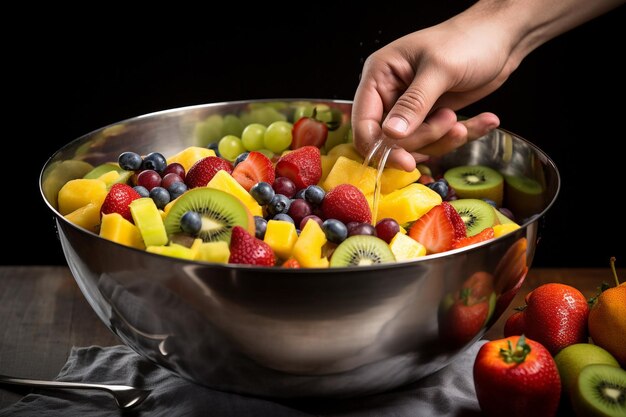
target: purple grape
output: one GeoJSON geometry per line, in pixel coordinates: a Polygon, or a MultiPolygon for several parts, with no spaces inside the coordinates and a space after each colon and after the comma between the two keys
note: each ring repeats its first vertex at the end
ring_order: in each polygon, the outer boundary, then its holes
{"type": "Polygon", "coordinates": [[[300,224],[303,218],[312,214],[312,210],[310,204],[306,201],[302,199],[296,199],[298,200],[293,200],[289,209],[288,213],[293,219],[296,224],[300,224]]]}
{"type": "Polygon", "coordinates": [[[160,186],[161,182],[161,177],[156,171],[152,170],[144,170],[138,174],[137,179],[137,185],[145,187],[149,191],[156,187],[160,186]]]}
{"type": "Polygon", "coordinates": [[[369,235],[376,236],[376,229],[371,224],[367,223],[359,223],[351,228],[348,232],[348,236],[361,235],[369,235]]]}
{"type": "Polygon", "coordinates": [[[312,220],[316,222],[321,226],[322,226],[323,222],[321,218],[315,215],[310,215],[305,217],[304,217],[300,223],[300,228],[301,230],[304,229],[305,224],[310,220],[312,220]]]}
{"type": "Polygon", "coordinates": [[[284,177],[279,177],[275,179],[275,180],[272,186],[276,194],[281,194],[289,198],[291,198],[296,194],[297,188],[294,182],[288,178],[284,177]]]}
{"type": "Polygon", "coordinates": [[[391,241],[400,230],[399,223],[398,225],[397,221],[391,218],[384,218],[377,223],[375,228],[377,236],[389,244],[391,241]]]}

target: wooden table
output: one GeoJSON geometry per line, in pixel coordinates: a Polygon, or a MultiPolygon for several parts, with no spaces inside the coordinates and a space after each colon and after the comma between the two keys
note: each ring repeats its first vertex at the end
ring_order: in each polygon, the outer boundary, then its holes
{"type": "MultiPolygon", "coordinates": [[[[84,298],[67,267],[0,267],[0,373],[16,376],[45,379],[51,379],[56,376],[64,364],[72,346],[84,346],[97,345],[104,346],[120,344],[119,339],[105,327],[95,314],[84,298]]],[[[593,295],[602,281],[613,282],[609,266],[603,269],[531,269],[523,287],[507,311],[485,336],[491,339],[500,338],[505,321],[515,307],[523,304],[524,295],[531,289],[548,282],[566,283],[579,289],[588,297],[593,295]]],[[[25,392],[22,388],[14,392],[0,386],[0,408],[19,400],[25,392]]],[[[621,278],[626,276],[624,268],[618,272],[621,278]]]]}

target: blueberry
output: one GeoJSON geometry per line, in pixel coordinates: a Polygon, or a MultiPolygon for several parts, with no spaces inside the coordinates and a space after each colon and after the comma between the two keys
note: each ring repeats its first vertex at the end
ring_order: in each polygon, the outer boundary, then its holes
{"type": "Polygon", "coordinates": [[[255,224],[255,237],[259,239],[263,239],[264,238],[267,227],[267,221],[263,218],[259,216],[254,216],[255,224]]]}
{"type": "Polygon", "coordinates": [[[267,211],[270,216],[273,217],[278,214],[283,213],[287,213],[291,204],[291,200],[285,196],[281,194],[276,194],[267,206],[267,211]]]}
{"type": "Polygon", "coordinates": [[[331,242],[336,243],[340,243],[347,238],[348,232],[346,225],[340,221],[335,219],[328,219],[323,222],[322,227],[327,239],[331,242]]]}
{"type": "Polygon", "coordinates": [[[293,199],[304,199],[304,194],[306,190],[306,188],[305,188],[298,190],[294,196],[293,199]]]}
{"type": "Polygon", "coordinates": [[[170,202],[170,195],[168,191],[164,188],[159,186],[160,187],[155,187],[149,192],[149,197],[152,198],[157,208],[162,209],[170,202]]]}
{"type": "Polygon", "coordinates": [[[149,197],[149,192],[147,188],[142,186],[135,186],[134,189],[141,197],[149,197]]]}
{"type": "Polygon", "coordinates": [[[240,154],[239,154],[235,160],[233,164],[233,168],[237,166],[240,163],[246,160],[249,154],[249,152],[244,152],[240,154]]]}
{"type": "Polygon", "coordinates": [[[134,171],[140,169],[143,161],[140,155],[136,153],[132,152],[123,152],[118,159],[118,163],[122,169],[129,171],[134,171]]]}
{"type": "Polygon", "coordinates": [[[153,152],[145,156],[141,167],[144,170],[153,170],[159,173],[163,172],[167,166],[167,162],[164,156],[157,152],[153,152]]]}
{"type": "Polygon", "coordinates": [[[270,184],[266,182],[259,182],[250,188],[249,192],[252,197],[261,205],[265,205],[269,204],[274,197],[275,196],[275,192],[270,184]]]}
{"type": "Polygon", "coordinates": [[[180,220],[180,227],[182,231],[190,234],[195,235],[201,230],[202,224],[202,218],[200,214],[194,211],[188,211],[183,214],[180,220]]]}
{"type": "Polygon", "coordinates": [[[281,213],[279,213],[273,217],[273,220],[287,221],[295,225],[295,222],[292,217],[287,214],[281,213]]]}
{"type": "Polygon", "coordinates": [[[218,143],[216,142],[212,142],[207,145],[207,148],[212,150],[214,151],[216,156],[221,158],[221,154],[219,152],[218,147],[218,143]]]}
{"type": "Polygon", "coordinates": [[[325,191],[320,187],[316,185],[309,185],[305,190],[304,195],[304,199],[313,205],[317,205],[321,204],[325,196],[325,191]]]}
{"type": "Polygon", "coordinates": [[[170,199],[173,200],[179,197],[188,190],[188,188],[184,182],[175,182],[166,190],[168,191],[170,195],[170,199]]]}
{"type": "Polygon", "coordinates": [[[487,202],[489,204],[495,208],[497,208],[497,204],[496,202],[492,200],[487,198],[483,198],[483,201],[487,202]]]}
{"type": "Polygon", "coordinates": [[[449,188],[446,182],[441,180],[437,180],[426,185],[427,187],[436,192],[440,195],[442,199],[445,199],[448,193],[449,188]]]}

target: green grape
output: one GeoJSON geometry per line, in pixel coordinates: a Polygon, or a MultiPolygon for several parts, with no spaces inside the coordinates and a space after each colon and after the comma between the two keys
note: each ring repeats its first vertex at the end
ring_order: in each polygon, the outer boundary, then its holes
{"type": "Polygon", "coordinates": [[[230,161],[234,161],[241,153],[245,152],[245,149],[242,143],[241,139],[233,135],[227,135],[220,140],[218,144],[218,149],[222,157],[230,161]]]}
{"type": "Polygon", "coordinates": [[[335,130],[329,130],[328,132],[327,139],[324,146],[327,152],[328,151],[337,145],[348,142],[348,133],[350,129],[350,123],[345,123],[341,125],[335,130]]]}
{"type": "Polygon", "coordinates": [[[233,135],[239,137],[241,137],[243,129],[244,129],[244,125],[240,119],[236,115],[232,114],[228,114],[224,116],[222,129],[221,134],[222,132],[222,137],[228,135],[233,135]]]}
{"type": "Polygon", "coordinates": [[[264,135],[264,147],[275,153],[279,153],[288,148],[292,140],[292,124],[284,121],[276,121],[269,125],[264,135]]]}
{"type": "Polygon", "coordinates": [[[224,135],[221,134],[224,122],[224,121],[221,115],[215,114],[208,117],[203,121],[196,124],[194,132],[195,142],[198,146],[205,146],[210,143],[215,142],[224,135]]]}
{"type": "Polygon", "coordinates": [[[264,134],[267,129],[264,125],[257,123],[252,123],[245,127],[242,133],[241,138],[242,143],[246,150],[251,151],[255,151],[260,149],[264,147],[264,134]]]}
{"type": "Polygon", "coordinates": [[[275,155],[273,152],[267,149],[260,149],[257,151],[261,153],[264,155],[269,159],[272,160],[272,159],[275,155]]]}
{"type": "Polygon", "coordinates": [[[298,121],[300,118],[305,117],[310,117],[314,114],[313,113],[314,106],[310,104],[302,104],[304,105],[300,105],[295,108],[293,117],[294,123],[298,121]]]}

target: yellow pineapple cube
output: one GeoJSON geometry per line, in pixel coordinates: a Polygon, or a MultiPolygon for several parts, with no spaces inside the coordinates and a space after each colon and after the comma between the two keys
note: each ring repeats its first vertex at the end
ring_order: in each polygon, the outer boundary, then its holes
{"type": "Polygon", "coordinates": [[[501,236],[509,233],[520,228],[521,227],[517,224],[512,222],[509,223],[499,224],[492,226],[494,234],[494,238],[497,238],[501,236]]]}
{"type": "Polygon", "coordinates": [[[328,150],[327,155],[332,156],[340,157],[342,156],[347,158],[360,164],[363,163],[364,159],[356,149],[353,143],[343,143],[335,146],[328,150]]]}
{"type": "Polygon", "coordinates": [[[79,208],[64,216],[67,220],[76,225],[95,233],[97,233],[100,222],[100,213],[101,203],[90,203],[79,208]]]}
{"type": "Polygon", "coordinates": [[[117,213],[102,214],[100,232],[100,236],[120,244],[144,250],[145,246],[139,230],[136,226],[117,213]]]}
{"type": "Polygon", "coordinates": [[[362,163],[351,160],[344,156],[339,156],[322,185],[325,191],[329,191],[339,185],[344,184],[351,184],[360,189],[364,195],[372,194],[374,191],[377,170],[371,167],[363,167],[362,163]]]}
{"type": "Polygon", "coordinates": [[[147,246],[146,251],[151,253],[178,258],[190,260],[194,260],[194,254],[191,249],[179,244],[173,243],[167,246],[147,246]]]}
{"type": "Polygon", "coordinates": [[[214,150],[202,147],[191,146],[174,155],[167,159],[167,164],[175,163],[179,163],[184,167],[186,174],[192,166],[199,160],[209,156],[216,156],[214,150]]]}
{"type": "Polygon", "coordinates": [[[264,238],[264,242],[270,246],[277,256],[285,260],[291,256],[294,245],[298,239],[298,237],[295,226],[293,223],[287,221],[273,220],[268,220],[267,227],[264,238]]]}
{"type": "Polygon", "coordinates": [[[58,204],[59,212],[63,215],[69,214],[80,208],[92,203],[98,206],[98,211],[108,192],[105,182],[97,179],[76,179],[67,182],[60,190],[58,194],[58,204]]]}
{"type": "Polygon", "coordinates": [[[195,259],[199,261],[221,263],[228,263],[230,255],[230,252],[228,243],[224,241],[218,241],[214,242],[202,242],[197,251],[195,259]]]}
{"type": "Polygon", "coordinates": [[[133,200],[130,205],[130,209],[133,220],[135,224],[139,229],[144,243],[146,247],[151,246],[160,246],[164,245],[168,242],[168,238],[161,214],[154,202],[151,198],[147,197],[133,200]]]}
{"type": "Polygon", "coordinates": [[[397,261],[411,260],[422,256],[426,255],[426,248],[420,243],[408,236],[400,232],[398,232],[394,237],[389,244],[390,249],[394,255],[397,261]]]}
{"type": "Polygon", "coordinates": [[[321,155],[321,157],[322,175],[320,179],[319,184],[322,184],[327,177],[328,175],[335,163],[338,158],[337,156],[321,155]]]}
{"type": "Polygon", "coordinates": [[[418,183],[414,183],[388,194],[382,198],[379,205],[376,219],[380,219],[388,217],[393,218],[401,225],[418,219],[432,208],[437,205],[441,204],[442,200],[441,196],[437,193],[424,185],[418,183]]]}
{"type": "Polygon", "coordinates": [[[410,172],[399,169],[391,168],[385,168],[381,177],[381,194],[388,194],[394,191],[402,188],[417,181],[421,175],[419,170],[417,168],[410,172]]]}
{"type": "Polygon", "coordinates": [[[329,266],[329,262],[327,258],[322,256],[322,248],[327,241],[325,234],[318,223],[314,221],[308,221],[302,231],[293,248],[292,255],[302,267],[313,268],[325,268],[329,266]]]}
{"type": "Polygon", "coordinates": [[[229,174],[223,170],[219,170],[207,185],[207,187],[221,190],[234,196],[240,200],[248,209],[253,216],[263,216],[262,208],[250,194],[229,174]]]}

